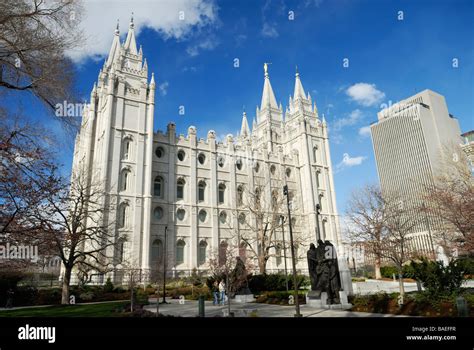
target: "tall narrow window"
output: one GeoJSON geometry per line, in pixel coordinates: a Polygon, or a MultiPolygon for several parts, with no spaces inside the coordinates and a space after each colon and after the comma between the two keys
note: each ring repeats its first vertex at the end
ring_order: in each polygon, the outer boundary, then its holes
{"type": "Polygon", "coordinates": [[[200,181],[198,185],[198,200],[200,201],[204,201],[205,199],[205,193],[206,183],[204,181],[200,181]]]}
{"type": "Polygon", "coordinates": [[[316,147],[314,147],[313,150],[313,157],[315,164],[317,161],[317,152],[318,148],[316,147]]]}
{"type": "Polygon", "coordinates": [[[119,228],[123,228],[126,227],[127,222],[128,210],[128,206],[126,203],[122,203],[119,208],[118,219],[118,224],[119,228]]]}
{"type": "Polygon", "coordinates": [[[271,196],[272,208],[272,209],[276,209],[278,208],[279,200],[278,196],[278,192],[275,188],[272,192],[271,196]]]}
{"type": "Polygon", "coordinates": [[[223,241],[222,241],[219,246],[219,250],[218,261],[219,266],[224,266],[222,265],[226,264],[227,256],[227,250],[228,246],[227,242],[223,241]]]}
{"type": "Polygon", "coordinates": [[[183,179],[179,179],[177,182],[177,199],[184,199],[184,191],[185,181],[183,179]]]}
{"type": "Polygon", "coordinates": [[[116,259],[117,263],[121,263],[123,262],[124,254],[124,241],[120,239],[118,243],[118,245],[116,253],[116,259]]]}
{"type": "Polygon", "coordinates": [[[126,191],[129,189],[130,177],[130,171],[126,169],[122,171],[121,183],[121,187],[120,190],[122,191],[126,191]]]}
{"type": "Polygon", "coordinates": [[[260,205],[260,203],[261,191],[259,187],[255,188],[255,195],[254,193],[255,204],[256,206],[260,205]]]}
{"type": "Polygon", "coordinates": [[[154,182],[154,196],[161,198],[163,197],[163,178],[159,176],[156,176],[154,182]]]}
{"type": "Polygon", "coordinates": [[[130,158],[131,146],[131,139],[127,138],[124,140],[123,147],[123,155],[122,159],[127,160],[131,159],[130,158]]]}
{"type": "Polygon", "coordinates": [[[237,204],[238,206],[242,206],[243,204],[243,192],[244,192],[242,184],[237,187],[237,204]]]}
{"type": "Polygon", "coordinates": [[[157,265],[161,264],[163,261],[163,245],[161,239],[157,239],[153,241],[152,246],[151,253],[152,257],[152,264],[156,266],[157,265]]]}
{"type": "Polygon", "coordinates": [[[225,184],[220,183],[218,189],[218,200],[220,204],[225,202],[225,191],[226,187],[225,184]]]}
{"type": "Polygon", "coordinates": [[[281,244],[278,243],[275,248],[276,261],[276,265],[279,266],[281,264],[282,260],[282,253],[281,255],[282,249],[281,244]]]}
{"type": "Polygon", "coordinates": [[[176,245],[176,264],[182,264],[184,261],[184,253],[185,243],[183,240],[179,240],[176,245]]]}
{"type": "Polygon", "coordinates": [[[206,261],[207,257],[207,244],[205,241],[201,241],[199,244],[198,257],[198,263],[199,265],[203,265],[206,261]]]}

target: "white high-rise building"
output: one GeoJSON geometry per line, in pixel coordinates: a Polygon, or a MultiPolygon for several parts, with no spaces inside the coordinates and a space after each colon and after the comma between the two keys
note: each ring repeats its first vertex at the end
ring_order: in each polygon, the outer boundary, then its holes
{"type": "MultiPolygon", "coordinates": [[[[371,125],[371,132],[378,173],[382,192],[391,193],[397,193],[403,195],[405,204],[409,208],[416,208],[423,204],[423,194],[427,187],[434,183],[436,176],[442,168],[443,158],[449,148],[460,144],[460,130],[458,122],[448,111],[444,96],[430,90],[425,90],[379,112],[377,122],[371,125]]],[[[415,248],[428,254],[438,249],[433,246],[429,231],[439,229],[439,223],[434,220],[429,220],[421,213],[414,209],[412,214],[416,224],[413,234],[415,248]]]]}
{"type": "MultiPolygon", "coordinates": [[[[208,131],[206,139],[198,139],[195,127],[189,126],[187,135],[176,135],[175,124],[169,123],[166,132],[154,131],[155,84],[153,73],[149,81],[147,62],[135,41],[134,26],[132,21],[125,42],[120,44],[118,28],[115,34],[110,52],[91,94],[90,102],[84,112],[82,126],[76,140],[73,169],[76,173],[85,168],[89,175],[103,180],[106,191],[106,200],[116,204],[116,209],[104,219],[116,223],[116,245],[114,263],[118,272],[124,259],[136,262],[144,271],[152,269],[163,256],[167,256],[168,270],[176,272],[188,272],[193,269],[206,270],[211,253],[227,245],[238,247],[240,256],[252,257],[250,248],[238,238],[250,234],[246,220],[254,220],[251,213],[242,206],[242,197],[261,188],[263,197],[270,199],[274,190],[281,194],[283,185],[287,184],[292,198],[293,230],[298,242],[298,269],[307,270],[306,253],[310,242],[316,242],[316,220],[318,216],[322,240],[329,240],[337,246],[340,241],[339,227],[326,122],[320,120],[316,106],[309,94],[305,93],[298,72],[296,76],[294,92],[285,111],[275,98],[266,64],[264,71],[263,95],[251,128],[244,112],[239,135],[227,135],[226,139],[219,143],[213,130],[208,131]],[[322,206],[321,214],[317,215],[315,207],[318,202],[322,206]],[[164,247],[166,229],[168,246],[164,247]]],[[[269,271],[282,270],[284,264],[279,246],[271,249],[274,253],[267,265],[269,271]]],[[[121,275],[113,274],[112,279],[118,283],[121,275]]],[[[291,266],[290,254],[287,250],[288,266],[291,266]]],[[[288,225],[285,229],[288,248],[288,225]]],[[[280,214],[286,216],[286,205],[280,214]]]]}

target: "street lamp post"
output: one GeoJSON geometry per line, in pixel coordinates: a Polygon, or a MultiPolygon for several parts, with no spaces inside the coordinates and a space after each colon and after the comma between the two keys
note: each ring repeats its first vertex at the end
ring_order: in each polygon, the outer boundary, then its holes
{"type": "Polygon", "coordinates": [[[280,222],[282,229],[283,248],[284,258],[285,279],[286,281],[286,291],[289,292],[288,278],[287,265],[286,247],[284,231],[284,217],[282,214],[280,217],[280,222]]]}
{"type": "Polygon", "coordinates": [[[294,247],[293,235],[291,221],[291,216],[289,196],[288,187],[286,184],[283,188],[283,192],[286,196],[287,198],[288,218],[290,237],[290,242],[292,259],[293,271],[293,283],[295,295],[295,306],[296,312],[295,317],[302,317],[300,310],[298,294],[298,290],[296,274],[296,263],[294,247]]]}
{"type": "Polygon", "coordinates": [[[317,203],[316,206],[316,221],[317,227],[316,238],[316,242],[318,242],[321,238],[319,223],[319,216],[321,212],[321,207],[319,203],[317,203]]]}
{"type": "Polygon", "coordinates": [[[164,239],[164,254],[163,273],[163,299],[161,303],[164,304],[168,304],[168,302],[166,302],[166,279],[167,259],[167,226],[165,226],[164,239]]]}

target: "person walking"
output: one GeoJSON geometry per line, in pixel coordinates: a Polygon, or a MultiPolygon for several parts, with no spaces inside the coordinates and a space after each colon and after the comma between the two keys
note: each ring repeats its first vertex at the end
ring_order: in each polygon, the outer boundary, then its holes
{"type": "Polygon", "coordinates": [[[226,286],[223,280],[221,280],[219,284],[219,288],[220,300],[221,305],[224,305],[225,303],[226,286]]]}
{"type": "Polygon", "coordinates": [[[215,280],[212,286],[213,304],[214,305],[218,305],[219,303],[219,284],[218,280],[215,280]]]}

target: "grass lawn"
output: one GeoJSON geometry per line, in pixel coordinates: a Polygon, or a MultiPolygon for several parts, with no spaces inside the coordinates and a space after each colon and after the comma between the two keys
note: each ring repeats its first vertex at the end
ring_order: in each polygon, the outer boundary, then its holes
{"type": "Polygon", "coordinates": [[[129,301],[115,301],[113,302],[108,302],[95,304],[79,305],[59,305],[44,307],[18,309],[16,310],[0,311],[0,317],[118,317],[123,316],[123,313],[119,313],[115,312],[116,309],[121,307],[129,301]]]}

